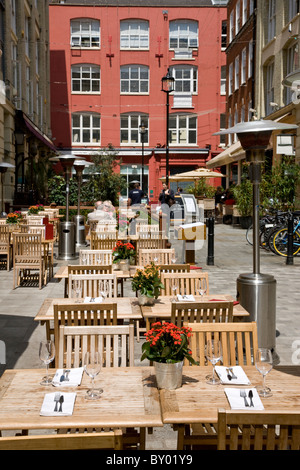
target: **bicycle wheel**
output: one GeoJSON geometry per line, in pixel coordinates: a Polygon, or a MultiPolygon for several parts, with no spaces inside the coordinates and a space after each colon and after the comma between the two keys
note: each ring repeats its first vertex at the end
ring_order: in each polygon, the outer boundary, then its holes
{"type": "MultiPolygon", "coordinates": [[[[252,246],[253,244],[253,225],[251,224],[247,230],[246,233],[246,239],[248,243],[252,246]]],[[[265,229],[264,225],[265,224],[260,221],[259,226],[259,239],[260,247],[264,247],[263,244],[263,237],[265,229]]]]}
{"type": "Polygon", "coordinates": [[[251,245],[253,245],[253,225],[251,224],[246,231],[246,238],[247,242],[251,245]]]}
{"type": "MultiPolygon", "coordinates": [[[[288,242],[288,232],[287,228],[280,229],[274,236],[273,240],[273,244],[275,251],[276,254],[286,257],[287,256],[288,242]]],[[[300,250],[300,233],[296,230],[293,234],[293,256],[295,256],[300,250]]]]}

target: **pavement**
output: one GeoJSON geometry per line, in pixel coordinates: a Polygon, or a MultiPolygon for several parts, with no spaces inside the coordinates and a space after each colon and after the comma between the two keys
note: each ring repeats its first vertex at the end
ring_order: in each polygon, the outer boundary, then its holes
{"type": "MultiPolygon", "coordinates": [[[[45,327],[34,320],[36,315],[44,300],[48,297],[64,297],[64,283],[53,279],[44,287],[40,291],[36,284],[24,287],[19,287],[13,290],[13,271],[7,271],[5,266],[0,264],[0,377],[6,368],[42,368],[38,355],[39,342],[45,338],[45,327]]],[[[286,259],[264,250],[260,250],[260,257],[261,273],[273,275],[276,281],[276,351],[282,365],[300,364],[300,291],[299,287],[300,273],[300,256],[295,257],[292,265],[286,265],[286,259]]],[[[236,280],[241,273],[252,273],[253,248],[246,242],[245,231],[238,225],[215,224],[214,233],[214,254],[213,265],[207,265],[207,240],[203,243],[197,241],[195,256],[196,264],[209,273],[209,286],[211,294],[230,294],[236,298],[236,280]]],[[[147,450],[176,450],[176,433],[169,427],[155,429],[152,435],[147,436],[147,450]]],[[[183,261],[182,242],[173,242],[177,255],[177,262],[183,261]]],[[[135,343],[135,359],[137,367],[140,363],[142,339],[140,343],[135,343]]],[[[125,283],[125,295],[134,296],[129,279],[125,283]]],[[[67,261],[55,259],[54,272],[67,261]]],[[[77,265],[78,259],[68,262],[77,265]]]]}

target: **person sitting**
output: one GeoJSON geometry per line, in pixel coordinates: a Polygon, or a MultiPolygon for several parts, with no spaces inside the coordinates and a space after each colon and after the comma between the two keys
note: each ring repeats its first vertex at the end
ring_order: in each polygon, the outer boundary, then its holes
{"type": "Polygon", "coordinates": [[[88,224],[91,220],[92,221],[109,220],[111,218],[109,214],[104,210],[104,203],[103,205],[102,201],[98,201],[95,203],[95,207],[94,211],[88,214],[88,224]]]}

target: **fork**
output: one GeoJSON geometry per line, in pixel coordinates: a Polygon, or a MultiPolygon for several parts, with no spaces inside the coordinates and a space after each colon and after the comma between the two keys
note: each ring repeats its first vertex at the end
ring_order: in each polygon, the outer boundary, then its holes
{"type": "Polygon", "coordinates": [[[243,399],[244,397],[244,402],[246,407],[250,406],[249,405],[246,397],[246,391],[244,390],[240,390],[240,395],[243,399]]]}
{"type": "Polygon", "coordinates": [[[60,398],[60,393],[55,393],[54,400],[55,403],[54,412],[57,412],[57,409],[60,398]]]}

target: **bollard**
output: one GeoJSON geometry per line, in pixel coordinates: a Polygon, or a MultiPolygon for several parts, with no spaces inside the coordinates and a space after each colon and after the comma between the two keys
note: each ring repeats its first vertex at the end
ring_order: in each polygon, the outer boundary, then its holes
{"type": "Polygon", "coordinates": [[[293,235],[294,227],[294,220],[293,213],[289,211],[288,215],[287,234],[287,255],[286,264],[289,265],[293,265],[294,263],[293,253],[294,251],[293,247],[294,233],[293,235]]]}
{"type": "Polygon", "coordinates": [[[209,217],[207,221],[208,235],[207,233],[208,239],[208,246],[207,261],[207,265],[214,265],[214,219],[213,217],[209,217]]]}

